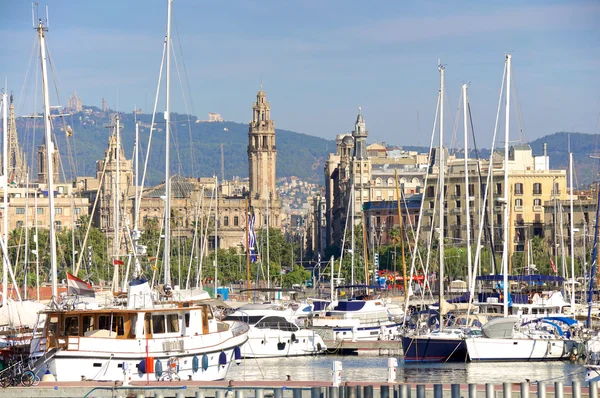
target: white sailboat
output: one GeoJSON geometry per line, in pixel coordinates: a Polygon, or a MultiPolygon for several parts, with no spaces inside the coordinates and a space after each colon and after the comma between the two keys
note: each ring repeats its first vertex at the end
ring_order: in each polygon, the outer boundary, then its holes
{"type": "Polygon", "coordinates": [[[563,335],[559,327],[553,322],[548,323],[542,322],[524,323],[522,318],[515,316],[509,316],[509,284],[508,265],[509,257],[508,226],[510,210],[508,180],[510,115],[512,56],[508,54],[505,61],[506,84],[504,170],[504,196],[498,200],[504,205],[503,226],[502,286],[503,290],[502,300],[503,318],[494,319],[482,327],[483,337],[467,338],[465,341],[469,357],[473,361],[522,361],[555,360],[568,358],[576,346],[575,342],[563,335]]]}
{"type": "MultiPolygon", "coordinates": [[[[103,380],[113,381],[126,379],[130,381],[163,380],[216,380],[224,378],[232,362],[240,358],[240,348],[247,340],[248,326],[243,324],[234,329],[227,324],[216,320],[209,304],[199,304],[175,302],[157,304],[147,300],[148,283],[143,279],[136,279],[129,286],[129,301],[127,307],[109,307],[99,308],[89,304],[85,308],[65,309],[58,306],[56,275],[56,240],[54,228],[50,228],[53,281],[53,305],[39,314],[47,320],[32,340],[30,354],[32,365],[42,373],[51,373],[57,381],[103,380]],[[135,300],[137,294],[144,294],[146,298],[135,300]]],[[[37,27],[42,67],[45,129],[49,153],[47,157],[49,176],[53,175],[50,111],[47,79],[45,34],[47,28],[40,19],[37,27]]],[[[170,284],[168,265],[169,261],[168,235],[170,211],[166,211],[165,236],[165,283],[170,284]]],[[[90,285],[69,275],[69,281],[80,294],[94,294],[90,285]]],[[[165,45],[170,56],[170,22],[172,1],[168,0],[167,34],[165,45]]],[[[169,58],[167,58],[167,133],[169,129],[169,58]]],[[[170,185],[169,180],[168,144],[169,139],[167,134],[167,210],[169,206],[170,185]]],[[[53,226],[54,205],[53,195],[50,194],[50,218],[53,226]]],[[[53,192],[51,178],[49,178],[49,192],[53,192]]]]}

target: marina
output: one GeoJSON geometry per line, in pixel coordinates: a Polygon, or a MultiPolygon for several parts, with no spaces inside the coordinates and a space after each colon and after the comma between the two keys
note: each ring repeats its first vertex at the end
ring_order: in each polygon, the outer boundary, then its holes
{"type": "MultiPolygon", "coordinates": [[[[17,108],[5,85],[0,91],[0,111],[2,138],[1,215],[0,397],[273,398],[530,398],[598,398],[600,379],[600,162],[587,142],[575,158],[569,134],[567,149],[526,142],[515,73],[530,73],[531,59],[516,52],[493,58],[494,70],[447,67],[441,60],[422,79],[435,89],[418,88],[435,105],[430,138],[418,131],[429,146],[417,149],[373,141],[361,105],[350,132],[335,134],[335,140],[304,148],[310,137],[276,129],[261,73],[249,123],[239,126],[210,111],[208,121],[190,114],[194,107],[181,45],[191,32],[205,27],[189,18],[200,11],[193,5],[166,0],[166,8],[156,8],[161,23],[144,21],[148,42],[138,46],[157,57],[162,54],[153,104],[127,113],[102,101],[102,108],[84,107],[75,90],[67,105],[60,105],[60,83],[49,45],[66,40],[49,29],[49,10],[32,5],[33,48],[26,76],[36,81],[24,84],[17,108]],[[486,113],[488,136],[474,131],[481,99],[464,80],[452,123],[449,75],[467,72],[477,78],[502,77],[494,120],[492,107],[486,113]],[[278,172],[317,173],[312,187],[292,174],[280,180],[278,172]],[[87,177],[77,172],[78,155],[94,165],[87,177]],[[25,101],[33,102],[32,115],[17,117],[25,101]],[[170,80],[178,78],[182,98],[174,99],[170,80]],[[25,135],[26,151],[20,149],[16,126],[25,135]],[[219,156],[220,174],[206,159],[219,156]],[[35,142],[35,130],[43,131],[41,143],[35,142]],[[98,150],[99,137],[109,145],[98,150]]],[[[193,81],[209,82],[214,79],[196,66],[193,81]]],[[[197,49],[209,35],[194,42],[194,55],[211,56],[197,49]]],[[[274,84],[272,99],[286,98],[274,84]]],[[[245,44],[262,52],[266,44],[245,44]]]]}

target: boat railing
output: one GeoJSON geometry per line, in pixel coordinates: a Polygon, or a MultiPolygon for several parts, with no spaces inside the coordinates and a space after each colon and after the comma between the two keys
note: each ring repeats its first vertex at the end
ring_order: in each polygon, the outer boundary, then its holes
{"type": "MultiPolygon", "coordinates": [[[[231,329],[234,336],[238,336],[248,332],[250,326],[246,323],[240,322],[235,322],[231,327],[231,329]]],[[[228,324],[227,327],[230,327],[228,324]]]]}

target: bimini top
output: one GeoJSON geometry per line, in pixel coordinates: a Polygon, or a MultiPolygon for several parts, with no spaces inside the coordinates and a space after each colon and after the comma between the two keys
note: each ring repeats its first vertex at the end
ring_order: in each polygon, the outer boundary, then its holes
{"type": "MultiPolygon", "coordinates": [[[[547,275],[541,275],[537,274],[535,275],[509,275],[508,278],[509,281],[515,281],[531,283],[548,282],[557,282],[562,283],[565,279],[559,276],[547,275]]],[[[477,276],[476,281],[503,281],[504,275],[502,274],[495,275],[487,275],[477,276]]]]}

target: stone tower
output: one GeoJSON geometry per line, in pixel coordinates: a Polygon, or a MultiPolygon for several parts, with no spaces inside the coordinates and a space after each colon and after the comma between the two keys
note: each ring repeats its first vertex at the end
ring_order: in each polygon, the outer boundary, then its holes
{"type": "MultiPolygon", "coordinates": [[[[133,191],[133,167],[132,160],[126,158],[123,148],[122,143],[117,141],[116,125],[111,125],[112,132],[109,137],[104,159],[96,162],[96,176],[99,181],[102,176],[102,171],[105,170],[104,178],[101,185],[99,209],[95,218],[100,229],[106,231],[114,229],[115,193],[116,188],[119,196],[121,212],[130,210],[126,200],[133,191]],[[117,151],[119,151],[118,162],[119,160],[119,188],[116,187],[117,179],[117,151]]],[[[123,218],[123,212],[120,217],[123,218]]]]}
{"type": "MultiPolygon", "coordinates": [[[[44,142],[38,147],[37,151],[37,155],[38,177],[37,182],[43,184],[48,184],[48,171],[47,152],[45,139],[44,137],[44,142]]],[[[58,146],[57,145],[54,136],[52,138],[52,144],[54,148],[53,155],[53,166],[54,164],[53,172],[54,170],[53,183],[58,184],[59,182],[60,158],[58,146]]]]}
{"type": "Polygon", "coordinates": [[[11,94],[10,101],[8,128],[8,182],[20,182],[26,178],[27,169],[26,168],[26,163],[19,146],[16,124],[13,96],[11,94]]]}
{"type": "Polygon", "coordinates": [[[249,196],[250,204],[254,210],[256,218],[255,226],[260,229],[267,225],[267,200],[269,212],[269,227],[276,228],[281,227],[280,218],[281,204],[276,185],[276,162],[277,154],[275,142],[275,132],[274,123],[270,116],[270,105],[266,99],[266,95],[261,86],[261,90],[257,93],[256,101],[253,105],[253,115],[252,120],[249,124],[248,143],[249,183],[249,196]]]}
{"type": "Polygon", "coordinates": [[[270,116],[270,105],[267,101],[265,92],[261,89],[257,94],[256,101],[253,106],[253,118],[249,125],[248,142],[248,147],[250,191],[251,200],[258,199],[267,199],[267,191],[271,195],[276,195],[276,160],[277,154],[275,142],[275,134],[274,123],[270,116]]]}
{"type": "Polygon", "coordinates": [[[366,141],[368,134],[362,112],[360,107],[352,134],[354,141],[354,150],[350,165],[350,173],[355,189],[355,196],[357,200],[355,204],[355,217],[361,217],[362,213],[362,205],[369,200],[371,172],[371,161],[367,155],[366,149],[367,145],[366,141]]]}

